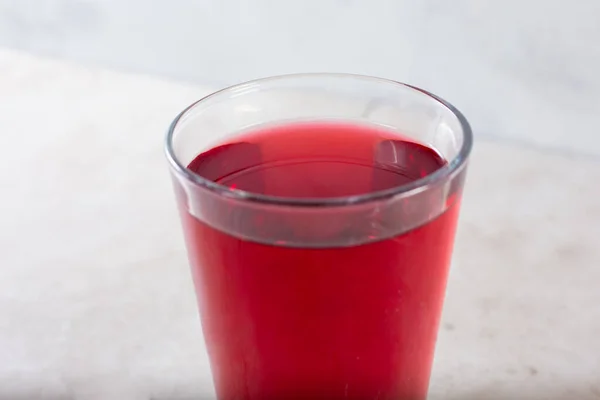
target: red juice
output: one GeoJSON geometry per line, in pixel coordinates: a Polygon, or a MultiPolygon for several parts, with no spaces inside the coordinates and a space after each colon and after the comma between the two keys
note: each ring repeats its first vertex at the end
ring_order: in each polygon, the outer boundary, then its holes
{"type": "MultiPolygon", "coordinates": [[[[259,241],[230,234],[199,220],[183,206],[183,223],[217,395],[220,400],[247,399],[424,399],[426,395],[458,211],[458,195],[445,211],[422,224],[392,237],[374,237],[368,233],[369,224],[340,220],[317,232],[299,218],[264,219],[258,215],[237,215],[227,210],[222,218],[238,218],[253,231],[272,233],[273,241],[259,241]],[[323,246],[308,246],[277,239],[277,232],[285,232],[287,238],[321,235],[325,241],[353,230],[366,238],[362,244],[323,246]]],[[[365,194],[406,184],[433,172],[447,164],[436,151],[386,130],[359,125],[324,123],[303,123],[271,127],[247,133],[197,156],[187,167],[201,176],[231,188],[272,196],[310,199],[329,198],[365,194]]],[[[402,214],[382,215],[381,224],[402,214]]]]}

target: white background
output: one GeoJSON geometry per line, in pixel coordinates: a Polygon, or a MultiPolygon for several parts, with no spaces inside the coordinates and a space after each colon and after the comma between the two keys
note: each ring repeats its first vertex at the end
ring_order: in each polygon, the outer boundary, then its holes
{"type": "Polygon", "coordinates": [[[455,103],[472,121],[477,137],[471,161],[434,365],[430,398],[449,400],[562,399],[595,400],[600,399],[600,247],[600,127],[600,0],[319,0],[290,1],[192,0],[165,1],[119,0],[0,0],[0,176],[0,400],[184,400],[212,398],[212,385],[170,181],[161,148],[163,132],[178,111],[214,89],[243,80],[275,74],[306,71],[344,71],[377,75],[423,86],[455,103]],[[129,72],[111,71],[96,65],[129,72]]]}
{"type": "Polygon", "coordinates": [[[337,0],[186,0],[162,1],[132,0],[0,0],[0,45],[133,71],[157,74],[210,86],[215,88],[253,78],[282,73],[313,71],[333,71],[371,74],[421,85],[454,103],[470,118],[478,135],[530,144],[562,151],[600,155],[600,142],[596,138],[600,119],[600,2],[596,0],[337,0]]]}

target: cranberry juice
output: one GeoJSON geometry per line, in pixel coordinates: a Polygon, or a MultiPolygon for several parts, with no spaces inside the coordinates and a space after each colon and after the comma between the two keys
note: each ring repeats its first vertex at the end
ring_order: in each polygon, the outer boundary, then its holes
{"type": "MultiPolygon", "coordinates": [[[[426,395],[458,211],[456,200],[442,213],[420,225],[392,237],[371,238],[365,230],[364,242],[350,245],[302,246],[302,241],[291,244],[273,234],[271,242],[227,233],[197,219],[185,204],[182,208],[184,229],[199,300],[203,326],[218,398],[222,400],[245,399],[424,399],[426,395]]],[[[271,127],[247,133],[197,156],[188,166],[193,172],[230,188],[271,196],[309,199],[330,198],[366,194],[407,184],[444,166],[446,162],[433,149],[401,138],[386,130],[358,125],[323,123],[305,123],[271,127]]],[[[303,218],[267,220],[249,217],[242,220],[245,225],[253,224],[249,231],[285,232],[289,235],[323,234],[324,239],[334,237],[343,229],[364,229],[368,224],[333,224],[322,232],[315,233],[308,224],[299,223],[303,218]]]]}

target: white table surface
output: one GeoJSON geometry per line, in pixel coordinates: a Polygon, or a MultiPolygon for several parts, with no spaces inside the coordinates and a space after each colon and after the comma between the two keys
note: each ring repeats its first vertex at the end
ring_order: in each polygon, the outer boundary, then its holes
{"type": "MultiPolygon", "coordinates": [[[[130,399],[185,400],[211,398],[212,386],[176,211],[162,148],[164,130],[177,111],[208,92],[208,88],[78,66],[3,50],[0,54],[0,188],[0,236],[0,400],[130,399]]],[[[600,399],[600,159],[478,139],[473,153],[431,385],[430,399],[600,399]]]]}

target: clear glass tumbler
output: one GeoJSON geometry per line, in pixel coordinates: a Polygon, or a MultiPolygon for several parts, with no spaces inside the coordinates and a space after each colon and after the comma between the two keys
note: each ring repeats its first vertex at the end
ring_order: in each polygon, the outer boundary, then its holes
{"type": "Polygon", "coordinates": [[[301,74],[262,79],[221,90],[191,105],[174,120],[168,132],[166,150],[179,206],[217,397],[222,400],[245,399],[426,399],[427,390],[467,162],[472,144],[472,132],[464,116],[449,103],[421,89],[385,79],[343,74],[301,74]]]}

